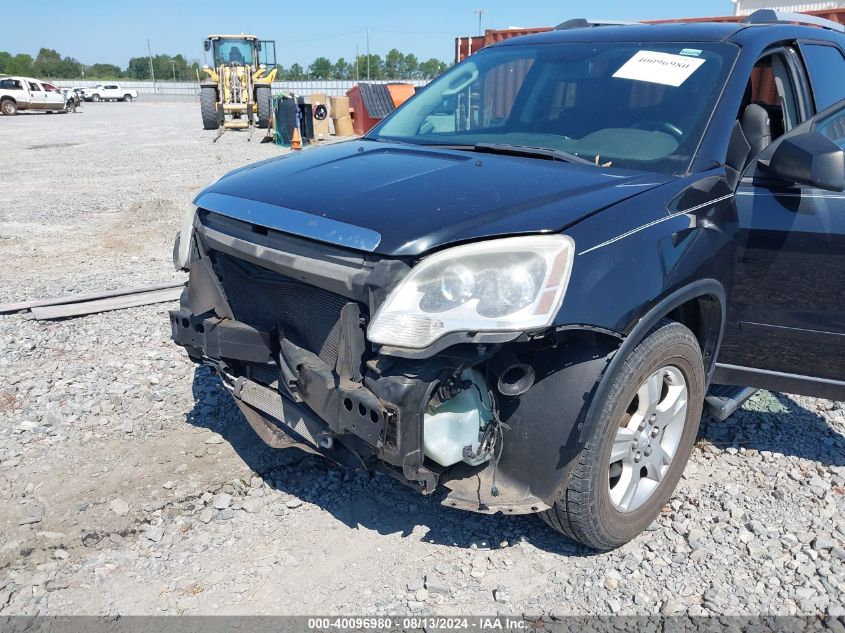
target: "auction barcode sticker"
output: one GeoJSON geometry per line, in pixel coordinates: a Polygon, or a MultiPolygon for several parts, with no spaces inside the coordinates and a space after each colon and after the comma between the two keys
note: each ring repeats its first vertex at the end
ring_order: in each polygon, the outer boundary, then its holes
{"type": "Polygon", "coordinates": [[[686,56],[645,50],[639,51],[618,70],[612,77],[660,84],[677,87],[684,83],[705,61],[704,59],[697,59],[686,56]]]}

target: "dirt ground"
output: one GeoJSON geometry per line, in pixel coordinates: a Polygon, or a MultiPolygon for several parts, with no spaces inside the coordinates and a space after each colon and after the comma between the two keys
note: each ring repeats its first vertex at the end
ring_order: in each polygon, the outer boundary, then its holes
{"type": "MultiPolygon", "coordinates": [[[[262,444],[208,371],[195,368],[169,338],[167,303],[54,322],[36,322],[19,315],[0,316],[0,614],[296,614],[405,613],[546,615],[605,613],[670,614],[843,613],[845,587],[845,407],[842,403],[761,392],[724,424],[705,420],[694,455],[672,503],[647,532],[618,551],[594,556],[559,536],[535,517],[480,516],[442,507],[439,495],[425,498],[387,477],[343,470],[301,451],[272,451],[262,444]]],[[[75,115],[26,114],[0,118],[0,303],[180,279],[171,264],[172,243],[186,204],[204,186],[237,166],[278,155],[283,149],[233,131],[212,145],[213,133],[201,130],[198,104],[140,102],[87,104],[75,115]]]]}

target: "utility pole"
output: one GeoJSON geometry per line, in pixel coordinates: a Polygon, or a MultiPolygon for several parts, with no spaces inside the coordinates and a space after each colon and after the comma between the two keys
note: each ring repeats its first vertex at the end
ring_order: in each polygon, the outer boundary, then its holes
{"type": "Polygon", "coordinates": [[[172,59],[171,62],[171,63],[173,75],[173,79],[175,82],[176,78],[175,67],[175,63],[172,59]]]}
{"type": "Polygon", "coordinates": [[[156,92],[155,78],[153,62],[151,52],[150,41],[151,40],[147,39],[148,51],[148,57],[150,66],[150,70],[153,83],[153,92],[156,92]]]}
{"type": "Polygon", "coordinates": [[[367,73],[367,80],[370,81],[370,44],[369,35],[370,31],[368,27],[366,30],[366,37],[367,59],[366,67],[367,73]]]}
{"type": "Polygon", "coordinates": [[[355,61],[355,78],[356,82],[360,81],[359,60],[359,49],[358,44],[356,44],[355,61]]]}
{"type": "Polygon", "coordinates": [[[478,9],[473,11],[474,13],[478,15],[478,33],[479,35],[483,35],[482,24],[482,17],[485,12],[486,14],[486,9],[478,9]]]}

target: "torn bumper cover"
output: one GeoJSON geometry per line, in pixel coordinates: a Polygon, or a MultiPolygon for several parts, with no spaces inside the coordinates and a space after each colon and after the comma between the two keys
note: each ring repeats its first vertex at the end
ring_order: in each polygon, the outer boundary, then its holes
{"type": "Polygon", "coordinates": [[[272,447],[296,446],[344,464],[386,472],[428,495],[442,482],[451,492],[442,503],[479,512],[529,513],[547,509],[563,484],[571,461],[580,448],[577,429],[589,398],[618,342],[601,340],[601,335],[581,332],[566,338],[522,343],[462,344],[425,357],[409,358],[381,354],[368,343],[365,333],[368,320],[396,276],[408,270],[404,263],[322,247],[282,234],[258,234],[246,223],[205,212],[196,226],[196,255],[190,265],[190,280],[179,309],[170,312],[171,336],[196,361],[216,371],[257,434],[272,447]],[[539,380],[521,397],[496,396],[503,430],[495,458],[474,467],[462,462],[446,468],[425,457],[423,432],[426,411],[433,398],[442,397],[439,387],[466,368],[495,366],[494,356],[517,348],[521,361],[531,363],[539,380]]]}

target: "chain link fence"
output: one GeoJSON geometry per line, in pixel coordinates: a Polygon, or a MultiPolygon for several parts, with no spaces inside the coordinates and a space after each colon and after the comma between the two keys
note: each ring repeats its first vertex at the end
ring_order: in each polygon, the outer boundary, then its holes
{"type": "MultiPolygon", "coordinates": [[[[177,101],[188,101],[199,100],[199,84],[195,81],[188,82],[172,81],[113,81],[57,80],[53,84],[63,88],[80,87],[92,87],[102,84],[116,83],[124,88],[137,91],[140,98],[146,100],[177,101]]],[[[301,95],[306,95],[314,93],[323,93],[329,96],[344,96],[346,92],[359,82],[354,80],[310,80],[306,81],[281,81],[273,82],[272,89],[274,94],[285,93],[293,93],[301,95]]],[[[364,79],[365,83],[385,84],[392,83],[407,83],[418,87],[426,85],[430,80],[372,80],[368,82],[364,79]]]]}

